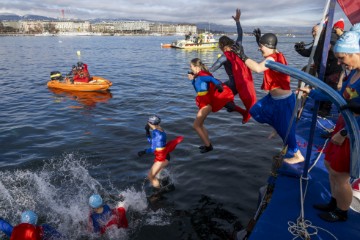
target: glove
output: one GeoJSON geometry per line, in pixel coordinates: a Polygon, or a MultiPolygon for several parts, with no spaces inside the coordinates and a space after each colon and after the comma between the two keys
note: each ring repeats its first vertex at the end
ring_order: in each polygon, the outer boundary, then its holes
{"type": "Polygon", "coordinates": [[[146,152],[147,151],[143,150],[138,152],[138,156],[140,157],[146,154],[146,152]]]}
{"type": "Polygon", "coordinates": [[[257,29],[254,29],[253,33],[256,39],[257,44],[260,45],[260,42],[259,42],[261,35],[261,30],[259,28],[255,28],[257,29]]]}
{"type": "Polygon", "coordinates": [[[232,46],[232,51],[244,62],[249,58],[245,55],[243,47],[240,43],[240,45],[236,44],[232,46]]]}
{"type": "Polygon", "coordinates": [[[295,43],[294,47],[297,52],[301,51],[305,49],[305,45],[304,42],[299,42],[295,43]]]}
{"type": "Polygon", "coordinates": [[[147,123],[145,127],[146,133],[146,137],[151,137],[150,132],[150,127],[147,123]]]}
{"type": "Polygon", "coordinates": [[[223,92],[223,88],[222,84],[219,84],[215,85],[215,86],[219,93],[223,92]]]}

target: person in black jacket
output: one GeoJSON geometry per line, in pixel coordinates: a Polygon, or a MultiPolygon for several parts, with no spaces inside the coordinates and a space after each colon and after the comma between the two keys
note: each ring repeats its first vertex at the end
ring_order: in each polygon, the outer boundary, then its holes
{"type": "MultiPolygon", "coordinates": [[[[331,46],[329,49],[327,62],[326,63],[326,68],[325,72],[324,81],[326,83],[334,89],[337,90],[340,77],[343,70],[341,66],[337,64],[337,59],[331,46]]],[[[316,71],[319,76],[322,58],[322,54],[324,45],[325,35],[325,27],[324,27],[319,39],[319,40],[313,59],[316,71]]],[[[302,56],[306,57],[310,57],[313,45],[306,49],[303,42],[295,43],[295,50],[302,56]]],[[[324,117],[330,115],[331,107],[332,103],[329,101],[321,101],[318,115],[324,117]]],[[[319,30],[319,25],[315,25],[312,30],[312,34],[314,38],[319,30]]],[[[329,42],[336,42],[338,36],[336,34],[332,34],[332,38],[329,42]]]]}

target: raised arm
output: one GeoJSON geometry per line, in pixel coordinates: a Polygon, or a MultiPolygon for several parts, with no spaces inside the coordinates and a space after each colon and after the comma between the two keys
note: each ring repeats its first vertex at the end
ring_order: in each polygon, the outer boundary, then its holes
{"type": "Polygon", "coordinates": [[[238,44],[242,44],[243,35],[243,31],[242,27],[240,23],[241,10],[240,9],[236,9],[236,13],[234,17],[233,15],[232,17],[235,21],[236,22],[237,32],[238,36],[236,42],[238,44]]]}

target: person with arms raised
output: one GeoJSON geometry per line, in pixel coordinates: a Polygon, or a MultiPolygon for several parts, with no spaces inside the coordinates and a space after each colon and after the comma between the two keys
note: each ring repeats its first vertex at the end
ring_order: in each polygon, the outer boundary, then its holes
{"type": "Polygon", "coordinates": [[[238,36],[235,42],[227,36],[220,37],[219,42],[219,47],[223,53],[217,60],[209,69],[209,72],[213,73],[217,70],[223,65],[229,78],[229,80],[223,83],[231,89],[234,95],[238,94],[246,109],[246,110],[238,106],[233,102],[228,102],[225,106],[228,112],[236,111],[242,114],[243,118],[242,123],[244,124],[248,122],[251,117],[249,111],[256,101],[256,94],[252,75],[251,71],[241,60],[238,56],[231,51],[231,47],[235,44],[242,44],[243,35],[243,31],[240,23],[240,19],[241,13],[240,9],[236,9],[236,15],[232,17],[236,23],[238,36]]]}

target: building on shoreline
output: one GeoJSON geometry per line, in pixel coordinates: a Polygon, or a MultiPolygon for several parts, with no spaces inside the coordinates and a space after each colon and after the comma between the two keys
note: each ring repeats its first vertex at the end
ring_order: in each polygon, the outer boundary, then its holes
{"type": "Polygon", "coordinates": [[[77,20],[55,20],[51,21],[45,20],[22,20],[18,21],[0,21],[0,33],[33,34],[39,34],[46,33],[55,34],[78,33],[90,33],[118,35],[127,34],[148,34],[171,35],[184,35],[190,32],[195,33],[197,32],[197,28],[195,24],[171,24],[157,23],[145,21],[120,21],[106,22],[90,23],[89,21],[77,20]]]}

